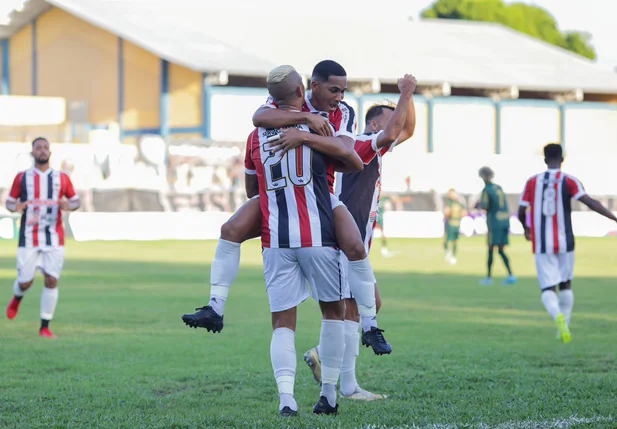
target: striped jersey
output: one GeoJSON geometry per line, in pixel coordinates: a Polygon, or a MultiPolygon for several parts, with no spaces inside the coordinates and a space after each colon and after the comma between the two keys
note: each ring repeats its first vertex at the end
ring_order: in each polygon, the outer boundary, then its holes
{"type": "Polygon", "coordinates": [[[574,251],[575,241],[572,227],[571,214],[571,199],[577,200],[586,194],[582,184],[574,177],[564,173],[558,169],[550,169],[545,172],[532,177],[527,181],[519,204],[524,207],[530,207],[531,213],[531,231],[534,254],[555,253],[564,253],[574,251]]]}
{"type": "MultiPolygon", "coordinates": [[[[303,105],[302,111],[318,114],[328,118],[335,131],[334,137],[345,136],[356,140],[357,118],[354,109],[342,100],[335,111],[328,113],[317,110],[310,102],[310,92],[305,93],[305,101],[303,105]]],[[[335,168],[336,163],[329,163],[327,173],[330,192],[334,194],[335,168]]],[[[270,95],[267,100],[265,106],[272,108],[278,108],[270,95]]]]}
{"type": "MultiPolygon", "coordinates": [[[[245,161],[246,174],[257,174],[262,215],[262,247],[268,248],[332,247],[337,245],[334,229],[334,225],[327,171],[332,161],[326,156],[303,145],[282,155],[271,152],[268,138],[282,133],[282,129],[273,129],[257,128],[248,137],[245,161]]],[[[294,127],[304,132],[310,132],[306,125],[298,125],[294,127]]]]}
{"type": "Polygon", "coordinates": [[[68,175],[50,168],[44,172],[35,168],[31,168],[18,174],[15,178],[7,201],[13,203],[30,201],[23,213],[21,218],[19,238],[19,247],[33,248],[46,247],[56,247],[64,245],[64,229],[60,204],[61,199],[65,197],[71,201],[77,201],[78,197],[68,175]]]}
{"type": "Polygon", "coordinates": [[[336,194],[345,205],[354,219],[360,232],[367,252],[370,248],[374,229],[379,212],[379,201],[381,190],[381,180],[382,156],[393,148],[395,144],[381,148],[377,148],[377,140],[382,131],[373,134],[357,136],[354,148],[365,165],[363,170],[359,172],[343,173],[337,173],[336,182],[336,194]]]}

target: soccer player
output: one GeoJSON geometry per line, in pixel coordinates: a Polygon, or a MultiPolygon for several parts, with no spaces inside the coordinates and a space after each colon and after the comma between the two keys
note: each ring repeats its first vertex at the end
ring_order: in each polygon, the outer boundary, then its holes
{"type": "Polygon", "coordinates": [[[518,213],[518,218],[524,227],[526,239],[532,242],[541,294],[542,302],[547,311],[555,321],[562,341],[566,343],[571,342],[571,333],[569,327],[574,302],[574,298],[571,284],[573,277],[575,241],[571,219],[571,200],[578,200],[594,211],[617,223],[615,215],[598,201],[587,195],[581,183],[574,177],[561,171],[561,166],[564,159],[561,145],[552,143],[544,146],[544,156],[548,170],[532,177],[527,181],[521,197],[518,213]],[[531,229],[527,224],[527,207],[531,215],[531,229]],[[559,296],[556,294],[559,286],[559,296]]]}
{"type": "Polygon", "coordinates": [[[454,189],[450,189],[447,196],[444,209],[445,228],[444,241],[444,249],[446,253],[445,259],[452,265],[457,264],[457,246],[461,222],[462,219],[465,215],[465,210],[459,199],[458,195],[454,189]],[[449,249],[449,243],[452,243],[452,250],[449,249]]]}
{"type": "Polygon", "coordinates": [[[387,246],[387,238],[385,234],[384,223],[384,215],[386,210],[386,206],[391,200],[390,196],[384,195],[380,195],[378,206],[378,210],[375,228],[379,230],[381,234],[381,253],[383,257],[389,257],[393,255],[389,250],[387,246]]]}
{"type": "Polygon", "coordinates": [[[8,319],[12,320],[17,316],[22,299],[33,282],[38,267],[44,275],[44,286],[41,297],[40,309],[41,324],[39,332],[41,337],[53,338],[57,337],[49,329],[50,322],[53,318],[58,298],[58,282],[63,266],[65,253],[64,244],[64,230],[62,218],[62,210],[71,211],[78,209],[80,202],[70,179],[66,174],[50,168],[49,159],[51,154],[49,142],[45,138],[39,137],[32,142],[32,155],[34,159],[34,167],[19,173],[15,178],[5,205],[9,211],[22,213],[17,254],[17,278],[14,283],[13,290],[14,295],[7,307],[6,312],[8,319]]]}
{"type": "Polygon", "coordinates": [[[501,257],[508,272],[508,277],[504,280],[503,285],[515,284],[517,280],[512,271],[509,259],[504,250],[509,243],[510,215],[506,198],[504,193],[501,187],[493,182],[494,172],[488,167],[482,167],[479,171],[479,177],[484,181],[485,185],[481,197],[481,201],[475,206],[486,211],[488,232],[487,239],[488,248],[487,277],[479,283],[483,285],[492,285],[492,271],[494,248],[496,246],[501,257]]]}
{"type": "MultiPolygon", "coordinates": [[[[362,172],[337,174],[336,193],[349,210],[362,235],[362,239],[368,253],[371,247],[373,232],[375,226],[381,188],[381,174],[382,156],[393,149],[397,142],[403,142],[412,136],[415,126],[415,112],[412,97],[416,84],[415,78],[409,74],[398,82],[401,93],[399,102],[396,108],[386,105],[375,105],[366,114],[366,134],[356,137],[355,150],[366,164],[362,172]]],[[[350,289],[350,285],[345,274],[345,351],[341,375],[341,395],[348,398],[371,401],[385,396],[372,393],[361,388],[356,381],[356,359],[359,353],[360,336],[359,329],[360,316],[358,305],[350,289]]],[[[321,345],[306,352],[304,358],[317,381],[321,379],[320,355],[321,345]]],[[[287,150],[297,147],[299,142],[294,141],[295,133],[285,132],[281,144],[287,150]]],[[[377,282],[373,278],[376,303],[378,309],[381,304],[377,282]]],[[[363,345],[368,345],[363,331],[363,345]]],[[[343,267],[347,268],[347,261],[343,261],[343,267]]]]}
{"type": "MultiPolygon", "coordinates": [[[[274,152],[272,143],[284,131],[280,128],[274,129],[259,128],[252,133],[247,168],[257,172],[260,208],[262,213],[262,242],[265,277],[272,318],[271,360],[278,387],[280,400],[279,411],[282,416],[297,416],[298,406],[294,397],[294,386],[296,367],[295,333],[296,325],[296,307],[312,294],[320,304],[323,318],[320,337],[322,346],[322,388],[319,400],[312,411],[317,414],[337,414],[336,388],[343,359],[345,333],[340,266],[340,255],[334,229],[334,219],[327,174],[331,159],[305,144],[294,150],[274,152]]],[[[304,100],[304,87],[301,76],[290,66],[279,66],[268,75],[267,85],[277,109],[301,111],[304,100]]],[[[299,125],[298,129],[307,135],[311,132],[306,125],[299,125]]]]}
{"type": "MultiPolygon", "coordinates": [[[[332,135],[330,123],[334,124],[335,134],[341,145],[353,148],[355,141],[356,116],[352,108],[343,101],[344,94],[347,89],[347,78],[345,69],[339,64],[329,59],[315,65],[312,75],[310,96],[306,96],[302,112],[295,112],[279,109],[270,102],[258,109],[253,118],[253,122],[256,127],[273,128],[306,124],[311,129],[324,135],[332,135]]],[[[211,297],[208,305],[197,309],[196,313],[183,315],[182,319],[189,327],[205,327],[208,331],[219,332],[223,327],[223,311],[231,285],[235,280],[239,269],[240,243],[250,238],[259,236],[258,222],[260,214],[258,201],[249,201],[242,206],[222,228],[221,235],[211,270],[211,297]]],[[[390,353],[391,349],[377,323],[373,281],[374,275],[358,228],[346,207],[333,194],[332,201],[335,217],[335,228],[337,240],[341,249],[350,262],[349,267],[350,283],[359,304],[365,341],[370,344],[376,354],[390,353]]],[[[331,193],[333,192],[334,176],[334,163],[328,167],[328,176],[331,193]]]]}

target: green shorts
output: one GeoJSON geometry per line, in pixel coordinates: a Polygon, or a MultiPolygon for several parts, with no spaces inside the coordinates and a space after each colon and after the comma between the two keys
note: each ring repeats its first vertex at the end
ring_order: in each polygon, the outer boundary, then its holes
{"type": "Polygon", "coordinates": [[[456,226],[446,225],[446,241],[448,242],[453,241],[457,241],[459,237],[460,226],[456,226]]]}
{"type": "Polygon", "coordinates": [[[488,244],[491,246],[502,246],[509,245],[509,225],[502,225],[489,229],[488,234],[488,244]]]}

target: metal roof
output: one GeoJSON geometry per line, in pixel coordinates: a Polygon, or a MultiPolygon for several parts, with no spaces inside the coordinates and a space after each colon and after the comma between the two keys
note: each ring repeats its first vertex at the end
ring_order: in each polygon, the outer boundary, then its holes
{"type": "Polygon", "coordinates": [[[314,64],[323,59],[334,59],[345,67],[351,80],[359,81],[377,78],[384,82],[393,82],[405,73],[414,73],[423,84],[440,84],[446,82],[455,87],[482,88],[506,88],[516,85],[520,90],[565,91],[580,89],[586,92],[617,93],[617,72],[567,51],[496,24],[461,21],[431,20],[412,22],[402,15],[366,17],[350,10],[343,19],[339,13],[328,13],[318,7],[302,12],[283,0],[261,0],[257,2],[229,0],[217,5],[205,0],[47,0],[47,2],[136,44],[169,61],[203,72],[218,72],[224,70],[231,74],[264,77],[276,64],[292,64],[303,74],[310,75],[314,64]]]}

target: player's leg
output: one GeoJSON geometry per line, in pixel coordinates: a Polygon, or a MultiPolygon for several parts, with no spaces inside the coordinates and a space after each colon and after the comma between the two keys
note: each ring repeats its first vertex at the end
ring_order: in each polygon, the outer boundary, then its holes
{"type": "Polygon", "coordinates": [[[510,261],[504,250],[505,246],[509,245],[509,225],[503,227],[500,232],[500,237],[498,237],[498,250],[499,254],[503,261],[508,273],[508,277],[504,280],[503,284],[505,285],[512,284],[516,283],[517,279],[513,274],[510,263],[510,261]]]}
{"type": "Polygon", "coordinates": [[[273,330],[270,351],[273,370],[279,393],[279,411],[282,416],[297,416],[298,407],[294,395],[294,388],[297,362],[295,344],[296,316],[296,307],[310,296],[307,286],[293,249],[274,249],[266,248],[263,252],[264,272],[266,287],[272,315],[272,326],[273,330]]]}
{"type": "Polygon", "coordinates": [[[574,303],[574,296],[572,288],[573,271],[575,256],[573,251],[563,254],[559,254],[558,257],[560,261],[560,268],[562,281],[559,285],[559,306],[562,313],[564,314],[568,328],[570,325],[572,311],[574,303]]]}
{"type": "Polygon", "coordinates": [[[340,252],[332,248],[322,247],[296,249],[301,267],[305,277],[309,280],[314,296],[319,302],[322,313],[322,320],[319,349],[321,364],[321,377],[322,385],[319,400],[312,411],[317,414],[337,414],[338,406],[336,399],[337,394],[336,389],[342,365],[345,345],[345,326],[344,322],[345,306],[342,295],[343,289],[341,277],[340,252]]]}
{"type": "Polygon", "coordinates": [[[20,247],[17,251],[17,277],[13,284],[13,295],[7,306],[6,311],[7,319],[12,320],[17,316],[21,302],[26,292],[32,285],[36,272],[39,250],[35,248],[35,249],[20,247]]]}
{"type": "Polygon", "coordinates": [[[487,277],[480,282],[480,284],[485,285],[492,285],[492,271],[493,261],[494,247],[491,241],[492,240],[491,236],[491,232],[489,230],[488,235],[488,246],[487,269],[487,277]]]}
{"type": "Polygon", "coordinates": [[[42,252],[42,269],[44,273],[44,287],[41,295],[40,310],[41,324],[39,333],[42,337],[55,338],[55,335],[49,330],[49,325],[54,316],[58,300],[58,282],[63,267],[65,255],[65,250],[63,246],[52,250],[42,252]]]}
{"type": "Polygon", "coordinates": [[[539,284],[542,292],[541,297],[543,305],[556,324],[561,336],[562,342],[567,343],[571,341],[571,334],[567,325],[565,316],[560,309],[558,297],[556,293],[556,287],[561,281],[561,276],[558,256],[554,254],[536,254],[535,259],[539,284]]]}
{"type": "Polygon", "coordinates": [[[224,324],[223,314],[225,305],[231,286],[235,281],[239,270],[240,262],[240,244],[249,239],[260,236],[261,232],[261,210],[258,198],[253,198],[245,203],[221,228],[221,235],[218,242],[211,268],[211,279],[210,300],[208,305],[197,309],[196,314],[183,314],[182,319],[186,325],[196,328],[201,327],[214,333],[222,331],[224,324]]]}
{"type": "Polygon", "coordinates": [[[386,354],[391,352],[391,347],[382,335],[384,331],[378,328],[376,313],[374,289],[374,275],[366,249],[355,221],[345,206],[341,204],[334,209],[335,234],[340,247],[349,260],[348,267],[348,280],[351,292],[357,301],[361,318],[363,342],[371,346],[376,354],[386,354]]]}

